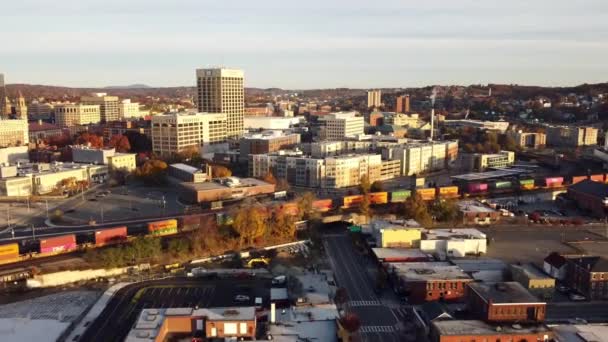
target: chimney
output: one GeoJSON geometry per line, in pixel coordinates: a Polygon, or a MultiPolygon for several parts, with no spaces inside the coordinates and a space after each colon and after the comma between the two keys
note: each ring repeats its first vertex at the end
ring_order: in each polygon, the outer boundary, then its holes
{"type": "Polygon", "coordinates": [[[276,321],[276,305],[275,303],[271,303],[270,322],[272,324],[274,324],[276,321]]]}

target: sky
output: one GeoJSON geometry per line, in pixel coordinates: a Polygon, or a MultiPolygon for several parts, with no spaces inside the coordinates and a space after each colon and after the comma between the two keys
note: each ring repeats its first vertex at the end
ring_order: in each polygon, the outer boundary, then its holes
{"type": "Polygon", "coordinates": [[[345,87],[358,88],[393,87],[413,87],[431,85],[505,83],[564,86],[608,81],[608,0],[375,0],[257,0],[103,0],[12,0],[3,2],[0,8],[0,73],[4,73],[7,83],[22,83],[90,87],[143,83],[152,86],[194,86],[196,68],[220,66],[244,69],[246,86],[298,89],[345,87]]]}

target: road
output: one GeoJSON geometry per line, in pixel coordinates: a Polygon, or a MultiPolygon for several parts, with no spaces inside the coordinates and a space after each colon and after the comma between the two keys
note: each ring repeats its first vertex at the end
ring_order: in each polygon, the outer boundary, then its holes
{"type": "Polygon", "coordinates": [[[568,319],[581,318],[591,323],[595,323],[606,322],[608,319],[608,302],[596,301],[592,302],[561,302],[547,303],[547,308],[546,321],[553,323],[568,322],[568,319]]]}
{"type": "Polygon", "coordinates": [[[270,281],[257,280],[252,286],[252,280],[220,279],[216,280],[205,280],[185,278],[171,278],[171,279],[151,281],[130,285],[118,291],[95,321],[91,323],[84,334],[80,337],[80,341],[94,342],[117,341],[123,341],[136,321],[142,309],[147,308],[212,307],[252,306],[255,296],[262,297],[264,302],[269,305],[269,293],[270,281]],[[234,302],[234,295],[244,293],[251,296],[250,302],[234,302]]]}
{"type": "Polygon", "coordinates": [[[369,274],[366,268],[372,266],[357,253],[349,236],[345,233],[338,234],[328,234],[324,236],[324,246],[335,276],[337,285],[346,289],[349,299],[345,311],[355,313],[360,318],[362,325],[359,331],[363,341],[405,341],[407,335],[406,326],[411,327],[405,320],[407,316],[405,307],[400,306],[397,300],[378,296],[374,291],[375,281],[369,274]]]}

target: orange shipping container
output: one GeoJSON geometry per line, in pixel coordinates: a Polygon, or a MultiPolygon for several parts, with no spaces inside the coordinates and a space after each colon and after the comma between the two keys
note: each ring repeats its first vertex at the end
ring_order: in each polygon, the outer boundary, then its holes
{"type": "Polygon", "coordinates": [[[384,204],[388,203],[388,193],[386,192],[378,192],[374,193],[371,193],[369,194],[370,198],[370,203],[373,204],[384,204]]]}
{"type": "Polygon", "coordinates": [[[423,200],[431,200],[435,199],[435,192],[436,194],[435,188],[424,188],[422,189],[417,189],[416,192],[419,196],[420,195],[423,200]]]}
{"type": "Polygon", "coordinates": [[[154,222],[148,222],[148,232],[153,235],[159,236],[164,235],[177,234],[177,220],[173,219],[169,219],[171,220],[166,220],[154,222]]]}
{"type": "Polygon", "coordinates": [[[440,187],[439,189],[439,193],[440,197],[445,198],[453,198],[458,197],[458,187],[456,186],[451,186],[447,187],[440,187]]]}
{"type": "Polygon", "coordinates": [[[575,184],[582,181],[587,179],[587,176],[574,176],[572,179],[572,184],[575,184]]]}
{"type": "Polygon", "coordinates": [[[594,174],[596,175],[591,175],[590,178],[591,180],[599,182],[604,182],[604,174],[594,174]]]}
{"type": "Polygon", "coordinates": [[[363,195],[353,195],[351,196],[345,196],[343,199],[343,208],[351,208],[357,205],[362,202],[363,199],[363,195]]]}
{"type": "Polygon", "coordinates": [[[0,261],[4,261],[13,260],[17,259],[19,256],[19,250],[18,245],[17,243],[14,243],[10,244],[0,245],[0,261]]]}
{"type": "Polygon", "coordinates": [[[123,242],[127,239],[127,226],[118,227],[109,229],[99,230],[95,232],[95,244],[99,246],[107,244],[123,242]]]}
{"type": "Polygon", "coordinates": [[[314,201],[313,200],[312,207],[313,209],[318,211],[321,212],[326,212],[331,210],[333,202],[332,199],[322,199],[314,201]]]}

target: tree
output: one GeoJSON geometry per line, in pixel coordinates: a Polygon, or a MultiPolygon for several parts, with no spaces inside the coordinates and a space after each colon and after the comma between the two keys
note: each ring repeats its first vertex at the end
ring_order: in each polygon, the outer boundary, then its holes
{"type": "Polygon", "coordinates": [[[296,217],[287,213],[276,206],[273,211],[273,215],[269,221],[270,232],[275,236],[281,238],[292,238],[295,236],[296,228],[296,217]]]}
{"type": "Polygon", "coordinates": [[[103,148],[104,144],[103,143],[103,138],[100,136],[96,134],[85,132],[77,136],[74,142],[79,145],[86,145],[95,148],[103,148]]]}
{"type": "Polygon", "coordinates": [[[113,135],[107,145],[113,148],[118,152],[125,153],[125,152],[129,152],[131,150],[131,146],[129,140],[126,136],[122,135],[113,135]]]}
{"type": "Polygon", "coordinates": [[[277,181],[276,179],[272,173],[273,172],[268,171],[262,179],[264,182],[277,185],[277,181]]]}
{"type": "Polygon", "coordinates": [[[440,200],[435,202],[432,208],[433,215],[435,216],[438,221],[444,222],[448,222],[453,223],[459,219],[460,213],[457,201],[452,199],[448,199],[444,200],[440,200]]]}
{"type": "Polygon", "coordinates": [[[152,151],[152,143],[149,137],[145,135],[135,131],[128,131],[123,134],[128,138],[131,149],[131,151],[136,152],[148,152],[152,151]]]}
{"type": "Polygon", "coordinates": [[[265,208],[250,203],[246,203],[240,207],[234,216],[233,228],[239,235],[239,243],[242,247],[243,244],[249,245],[253,243],[255,239],[263,236],[266,232],[266,220],[267,216],[265,208]]]}
{"type": "Polygon", "coordinates": [[[367,175],[363,175],[360,179],[359,189],[362,194],[366,194],[370,192],[371,185],[370,184],[369,178],[367,175]]]}
{"type": "Polygon", "coordinates": [[[410,218],[415,220],[423,226],[428,227],[432,225],[432,218],[428,210],[427,204],[425,202],[419,194],[415,194],[409,197],[404,203],[404,208],[403,213],[406,218],[410,218]]]}
{"type": "Polygon", "coordinates": [[[289,191],[290,187],[290,185],[287,181],[286,179],[280,178],[282,179],[278,179],[276,185],[276,191],[289,191]]]}
{"type": "Polygon", "coordinates": [[[384,187],[381,181],[376,181],[372,183],[371,187],[371,191],[374,192],[382,192],[384,191],[384,187]]]}
{"type": "Polygon", "coordinates": [[[313,202],[317,199],[313,192],[305,192],[299,196],[296,200],[300,213],[302,219],[307,220],[311,219],[316,213],[313,207],[313,202]]]}
{"type": "Polygon", "coordinates": [[[187,254],[190,250],[190,243],[188,240],[181,238],[177,238],[170,241],[169,241],[167,249],[169,253],[173,256],[177,258],[181,257],[187,254]]]}
{"type": "Polygon", "coordinates": [[[217,165],[213,165],[211,166],[212,172],[212,177],[215,178],[221,178],[228,177],[232,176],[232,171],[226,167],[225,166],[217,165]]]}
{"type": "Polygon", "coordinates": [[[358,331],[361,326],[361,322],[359,318],[356,314],[352,313],[349,313],[342,317],[341,317],[339,321],[341,326],[345,329],[350,333],[354,333],[358,331]]]}
{"type": "Polygon", "coordinates": [[[158,184],[163,182],[166,170],[168,167],[167,163],[161,160],[157,159],[149,159],[142,165],[135,170],[135,175],[140,178],[141,178],[146,182],[154,183],[158,184]]]}
{"type": "Polygon", "coordinates": [[[359,212],[364,216],[368,218],[371,216],[371,211],[370,204],[371,206],[370,196],[368,193],[364,193],[362,201],[359,204],[359,212]]]}

